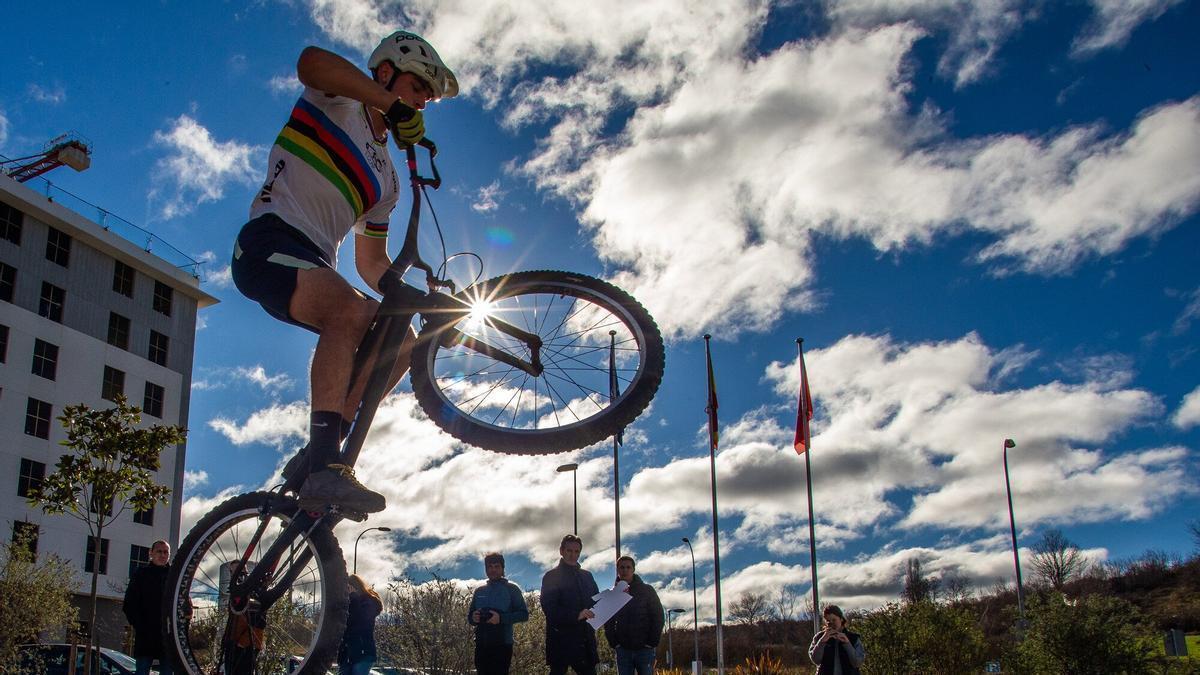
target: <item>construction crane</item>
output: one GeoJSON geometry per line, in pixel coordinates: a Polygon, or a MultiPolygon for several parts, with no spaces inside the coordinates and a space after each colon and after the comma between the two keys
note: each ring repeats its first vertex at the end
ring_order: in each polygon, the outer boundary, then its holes
{"type": "Polygon", "coordinates": [[[19,182],[25,182],[60,166],[67,166],[77,171],[85,171],[90,165],[91,144],[74,132],[69,132],[48,141],[45,145],[42,152],[24,157],[3,160],[2,164],[4,173],[19,182]]]}

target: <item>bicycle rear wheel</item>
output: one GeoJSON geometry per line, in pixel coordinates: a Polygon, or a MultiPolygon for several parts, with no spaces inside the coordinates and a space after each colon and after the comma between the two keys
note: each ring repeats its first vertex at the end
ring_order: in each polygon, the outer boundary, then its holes
{"type": "Polygon", "coordinates": [[[295,500],[272,493],[257,492],[232,497],[202,518],[181,544],[169,574],[164,601],[167,619],[164,636],[166,648],[190,675],[225,673],[323,675],[333,662],[345,628],[348,601],[347,576],[340,549],[330,529],[323,524],[296,538],[285,558],[295,555],[307,559],[287,592],[264,613],[251,610],[239,615],[230,611],[229,582],[248,547],[254,546],[249,559],[251,570],[290,523],[298,508],[295,500]],[[253,537],[266,519],[261,538],[253,537]]]}
{"type": "Polygon", "coordinates": [[[414,347],[411,372],[413,391],[424,412],[440,427],[458,439],[486,449],[515,454],[548,454],[584,447],[617,433],[646,409],[661,383],[665,359],[662,337],[652,318],[636,300],[612,284],[587,276],[554,270],[507,274],[470,287],[454,296],[472,312],[429,318],[414,347]],[[497,329],[488,317],[495,317],[542,338],[541,361],[545,371],[536,376],[466,346],[473,338],[528,362],[532,356],[526,343],[497,329]],[[610,362],[614,365],[616,395],[610,377],[610,362]]]}

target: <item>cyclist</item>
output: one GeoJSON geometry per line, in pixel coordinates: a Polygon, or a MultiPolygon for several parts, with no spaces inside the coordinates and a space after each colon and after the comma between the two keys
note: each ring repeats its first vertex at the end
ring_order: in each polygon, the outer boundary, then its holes
{"type": "MultiPolygon", "coordinates": [[[[355,231],[355,263],[358,274],[374,291],[390,263],[386,245],[389,215],[398,200],[398,179],[386,146],[388,135],[401,147],[418,143],[424,135],[423,110],[428,102],[457,95],[458,81],[428,42],[413,33],[400,30],[385,38],[368,58],[369,76],[338,55],[311,45],[302,51],[297,64],[297,76],[305,88],[270,153],[266,181],[251,205],[250,218],[237,237],[231,268],[237,289],[276,318],[319,334],[311,366],[311,407],[309,443],[283,469],[286,477],[308,462],[313,471],[299,490],[300,506],[315,511],[330,505],[361,513],[379,512],[385,507],[384,497],[359,483],[349,468],[334,462],[362,396],[362,383],[349,391],[354,354],[374,315],[378,303],[355,288],[336,272],[337,250],[348,232],[355,231]]],[[[393,373],[393,386],[406,371],[414,334],[410,326],[393,373]]]]}

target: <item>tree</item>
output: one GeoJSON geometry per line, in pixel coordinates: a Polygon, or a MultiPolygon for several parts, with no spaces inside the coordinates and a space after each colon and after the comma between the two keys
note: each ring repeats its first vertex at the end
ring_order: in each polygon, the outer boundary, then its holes
{"type": "Polygon", "coordinates": [[[39,634],[52,628],[69,626],[75,622],[76,610],[70,601],[72,572],[68,563],[53,555],[39,559],[33,552],[29,540],[19,537],[11,543],[0,543],[0,609],[0,673],[18,673],[20,669],[17,649],[19,645],[37,641],[39,634]]]}
{"type": "Polygon", "coordinates": [[[965,607],[942,605],[928,600],[901,603],[891,603],[855,621],[848,629],[860,633],[868,654],[862,672],[896,675],[914,674],[953,675],[981,671],[985,662],[986,646],[985,638],[975,615],[965,607]]]}
{"type": "Polygon", "coordinates": [[[377,641],[387,660],[404,666],[426,668],[433,672],[467,672],[473,667],[473,638],[471,628],[466,619],[471,596],[471,591],[460,585],[434,574],[431,580],[418,584],[405,577],[389,585],[385,599],[386,618],[377,634],[377,641]]]}
{"type": "MultiPolygon", "coordinates": [[[[103,554],[102,542],[105,528],[128,508],[144,511],[161,502],[166,503],[171,488],[156,484],[155,476],[160,466],[160,455],[163,449],[183,442],[187,434],[183,427],[158,425],[140,429],[142,409],[128,405],[124,395],[117,395],[114,407],[102,410],[92,409],[82,404],[66,407],[59,419],[67,432],[67,439],[61,443],[72,451],[61,456],[55,470],[34,493],[29,502],[50,514],[67,514],[85,523],[91,535],[91,574],[88,646],[94,647],[97,588],[103,554]]],[[[85,658],[85,672],[89,672],[92,649],[88,648],[85,658]]]]}
{"type": "Polygon", "coordinates": [[[789,586],[781,586],[770,609],[772,614],[778,619],[785,622],[790,621],[796,618],[796,608],[801,599],[796,594],[789,586]]]}
{"type": "Polygon", "coordinates": [[[1072,673],[1081,674],[1134,673],[1147,672],[1157,640],[1152,628],[1139,623],[1140,614],[1132,604],[1118,598],[1102,595],[1089,595],[1069,603],[1061,593],[1052,592],[1032,598],[1026,614],[1029,624],[1020,643],[1015,641],[1008,659],[1010,666],[1005,672],[1032,673],[1072,673]]]}
{"type": "Polygon", "coordinates": [[[741,595],[730,607],[729,615],[732,622],[753,625],[766,621],[770,616],[771,612],[766,595],[752,592],[748,592],[741,595]]]}
{"type": "Polygon", "coordinates": [[[1052,529],[1043,533],[1042,539],[1032,547],[1034,554],[1030,562],[1035,577],[1056,590],[1061,591],[1067,582],[1080,575],[1086,569],[1088,562],[1079,548],[1065,536],[1061,530],[1052,529]]]}
{"type": "Polygon", "coordinates": [[[1194,545],[1199,553],[1200,551],[1200,517],[1189,522],[1188,527],[1194,545]]]}
{"type": "Polygon", "coordinates": [[[908,603],[913,603],[930,600],[935,596],[939,583],[937,579],[927,577],[922,573],[920,560],[916,558],[911,558],[906,561],[904,583],[901,598],[908,603]]]}

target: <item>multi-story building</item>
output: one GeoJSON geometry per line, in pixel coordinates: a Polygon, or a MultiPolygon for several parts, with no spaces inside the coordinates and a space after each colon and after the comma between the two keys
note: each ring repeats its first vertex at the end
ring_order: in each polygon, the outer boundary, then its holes
{"type": "Polygon", "coordinates": [[[131,570],[148,562],[149,547],[157,539],[178,543],[186,447],[182,445],[164,450],[157,479],[172,490],[168,503],[145,512],[124,511],[104,531],[98,558],[92,552],[87,525],[68,515],[47,515],[27,502],[28,492],[50,473],[66,449],[59,444],[66,436],[58,417],[65,406],[82,403],[94,408],[106,408],[118,392],[143,409],[143,423],[187,425],[198,310],[217,301],[201,289],[194,271],[181,268],[44,195],[0,173],[0,438],[0,537],[32,536],[38,555],[54,554],[71,562],[76,572],[77,605],[85,607],[93,566],[101,570],[96,631],[102,645],[120,647],[125,631],[119,604],[131,570]]]}

